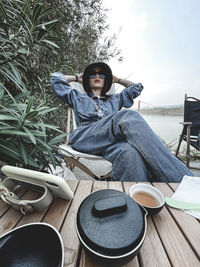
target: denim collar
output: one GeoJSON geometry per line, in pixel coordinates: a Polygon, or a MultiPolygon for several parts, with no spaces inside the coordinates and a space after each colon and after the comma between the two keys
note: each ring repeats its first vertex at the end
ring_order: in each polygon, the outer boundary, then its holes
{"type": "Polygon", "coordinates": [[[94,95],[93,91],[92,93],[91,91],[89,94],[89,98],[90,97],[93,99],[97,99],[98,98],[104,100],[106,100],[108,96],[99,96],[99,97],[94,95]]]}

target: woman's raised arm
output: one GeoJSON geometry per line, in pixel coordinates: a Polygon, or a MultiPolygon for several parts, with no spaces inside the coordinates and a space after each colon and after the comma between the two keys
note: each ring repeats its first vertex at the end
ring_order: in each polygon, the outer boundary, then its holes
{"type": "Polygon", "coordinates": [[[113,75],[113,83],[117,83],[127,88],[128,87],[132,84],[133,84],[133,82],[125,79],[119,78],[117,76],[113,75]]]}
{"type": "Polygon", "coordinates": [[[73,82],[77,82],[82,83],[82,79],[83,73],[79,73],[81,74],[73,75],[64,75],[66,79],[68,82],[68,83],[73,82]]]}

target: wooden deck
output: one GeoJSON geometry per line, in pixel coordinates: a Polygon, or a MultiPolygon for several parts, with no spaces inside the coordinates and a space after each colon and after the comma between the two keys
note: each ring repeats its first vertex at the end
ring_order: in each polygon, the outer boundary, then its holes
{"type": "MultiPolygon", "coordinates": [[[[180,267],[185,266],[190,266],[195,267],[200,266],[200,225],[199,221],[182,211],[174,209],[165,206],[160,213],[152,216],[148,216],[148,228],[145,241],[138,255],[130,263],[126,265],[127,267],[136,266],[136,267],[143,266],[153,267],[174,266],[180,267]]],[[[18,211],[11,208],[0,200],[0,235],[4,234],[8,231],[18,226],[32,222],[46,222],[56,227],[61,234],[64,243],[65,251],[65,266],[95,267],[96,266],[100,267],[88,256],[84,252],[81,248],[76,232],[75,225],[76,212],[82,200],[91,192],[106,188],[110,188],[128,192],[129,187],[135,183],[105,182],[101,182],[68,180],[67,182],[75,194],[73,200],[69,201],[61,199],[56,199],[49,208],[41,212],[35,212],[31,214],[23,215],[18,211]]],[[[153,185],[163,192],[164,195],[169,197],[173,194],[173,190],[177,189],[177,184],[173,184],[167,185],[163,183],[154,183],[153,185]]],[[[30,192],[26,194],[34,194],[30,192]]]]}

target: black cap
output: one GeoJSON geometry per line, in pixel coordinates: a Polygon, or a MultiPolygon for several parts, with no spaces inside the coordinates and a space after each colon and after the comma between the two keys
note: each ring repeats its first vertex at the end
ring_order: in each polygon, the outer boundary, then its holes
{"type": "Polygon", "coordinates": [[[106,76],[105,78],[105,82],[103,90],[104,92],[105,93],[109,91],[111,87],[113,79],[111,68],[105,63],[101,62],[95,62],[97,63],[93,63],[87,66],[83,74],[83,87],[87,94],[88,93],[92,90],[90,90],[89,81],[89,75],[92,69],[94,69],[94,67],[99,67],[104,71],[106,76]]]}

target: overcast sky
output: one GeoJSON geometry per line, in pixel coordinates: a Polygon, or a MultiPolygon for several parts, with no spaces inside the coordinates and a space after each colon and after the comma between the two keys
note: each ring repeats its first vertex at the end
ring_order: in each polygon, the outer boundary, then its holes
{"type": "Polygon", "coordinates": [[[103,6],[109,8],[107,21],[110,25],[110,31],[118,33],[121,28],[118,38],[117,45],[121,49],[124,60],[121,64],[115,59],[110,61],[109,63],[115,75],[122,78],[129,77],[130,81],[140,82],[145,86],[141,96],[136,100],[140,100],[154,106],[167,105],[174,105],[183,103],[185,93],[200,98],[200,4],[200,0],[124,0],[120,1],[114,0],[103,0],[103,6]]]}

